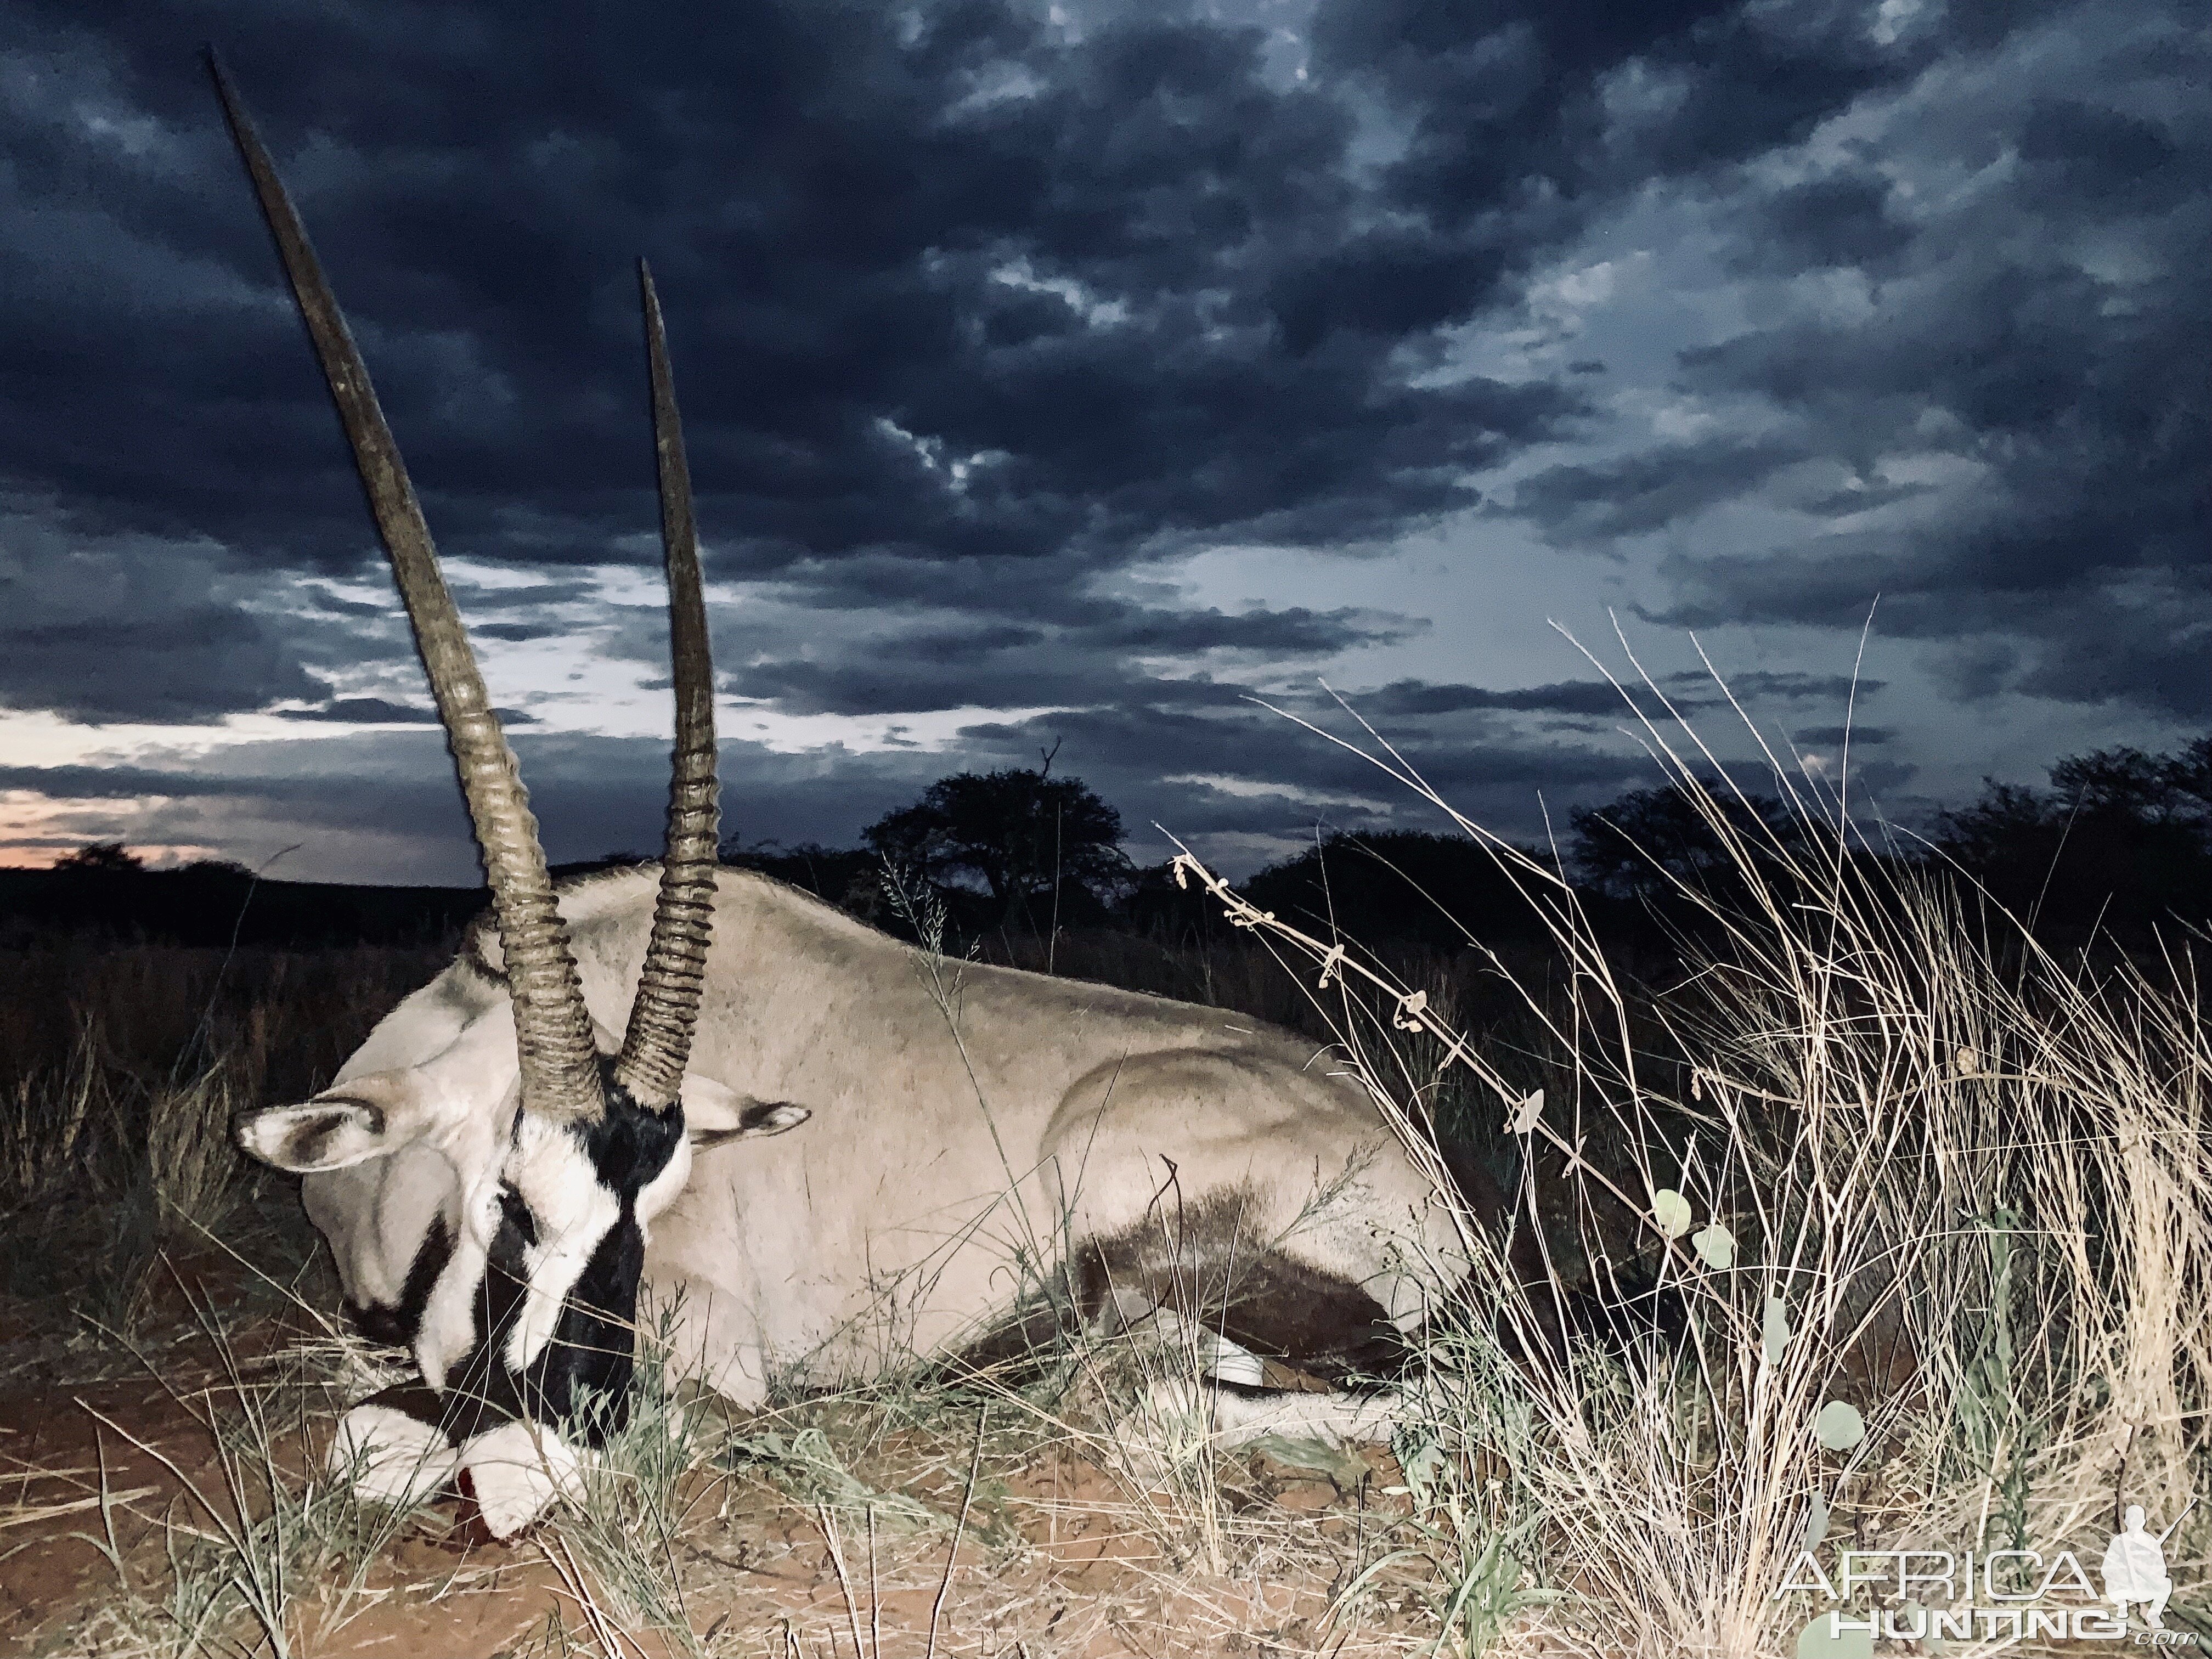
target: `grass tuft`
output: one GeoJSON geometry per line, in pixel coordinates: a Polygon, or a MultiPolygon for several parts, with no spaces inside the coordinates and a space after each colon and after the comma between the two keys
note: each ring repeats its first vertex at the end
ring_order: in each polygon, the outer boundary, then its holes
{"type": "MultiPolygon", "coordinates": [[[[1248,905],[1187,854],[1177,861],[1253,930],[1356,988],[1332,1010],[1342,1045],[1407,1147],[1449,1194],[1430,1107],[1448,1073],[1472,1077],[1519,1147],[1516,1204],[1584,1288],[1572,1312],[1607,1339],[1547,1343],[1550,1297],[1516,1283],[1473,1216],[1462,1225],[1468,1277],[1433,1322],[1400,1443],[1419,1529],[1432,1540],[1442,1643],[1479,1652],[1506,1627],[1523,1585],[1559,1593],[1531,1621],[1586,1653],[1753,1655],[1788,1651],[1821,1603],[1775,1593],[1812,1530],[1866,1548],[2070,1548],[2095,1561],[2129,1502],[2171,1519],[2212,1490],[2211,1048],[2189,959],[2061,963],[1994,903],[1967,909],[1956,883],[1875,850],[1815,779],[1780,780],[1811,834],[1785,841],[1743,811],[1692,737],[1690,765],[1653,726],[1646,738],[1730,857],[1724,886],[1679,890],[1701,919],[1679,982],[1656,989],[1625,981],[1562,876],[1462,819],[1546,918],[1571,976],[1523,993],[1565,1099],[1547,1107],[1449,1021],[1435,997],[1248,905]]],[[[2211,1531],[2201,1505],[2168,1542],[2177,1583],[2201,1582],[2211,1531]]],[[[1450,811],[1386,747],[1369,757],[1450,811]]]]}
{"type": "MultiPolygon", "coordinates": [[[[667,1361],[674,1312],[647,1321],[630,1419],[526,1553],[554,1596],[532,1651],[786,1654],[1200,1650],[1235,1638],[1279,1651],[1784,1656],[1826,1602],[1777,1590],[1803,1550],[1832,1571],[1840,1549],[2072,1550],[2093,1571],[2127,1504],[2168,1526],[2169,1626],[2212,1636],[2212,1044],[2188,940],[2165,957],[2051,955],[2027,927],[1778,762],[1774,781],[1800,819],[1788,836],[1747,811],[1693,734],[1652,725],[1644,736],[1728,856],[1677,893],[1687,927],[1661,982],[1638,980],[1560,874],[1460,818],[1547,921],[1549,960],[1371,953],[1259,913],[1187,854],[1177,864],[1243,924],[1232,943],[1125,951],[1127,971],[1327,1033],[1447,1205],[1455,1192],[1439,1144],[1492,1164],[1553,1265],[1556,1287],[1518,1284],[1478,1217],[1465,1215],[1401,1399],[1392,1463],[1287,1442],[1229,1454],[1209,1431],[1205,1330],[1166,1321],[1111,1337],[1071,1328],[1004,1372],[902,1376],[738,1419],[667,1361]],[[1064,1532],[1132,1562],[1087,1602],[1063,1590],[1064,1532]],[[1326,1477],[1342,1497],[1318,1520],[1279,1507],[1281,1466],[1326,1477]],[[750,1625],[730,1622],[741,1592],[803,1585],[750,1625]],[[1267,1601],[1285,1585],[1316,1592],[1302,1625],[1267,1601]]],[[[426,959],[88,953],[46,942],[18,983],[67,988],[62,1000],[0,1008],[0,1210],[15,1369],[45,1381],[98,1365],[128,1338],[155,1375],[174,1378],[186,1338],[213,1361],[168,1404],[210,1454],[195,1464],[104,1407],[103,1447],[135,1472],[6,1516],[26,1532],[65,1514],[108,1561],[116,1590],[76,1637],[120,1656],[315,1651],[398,1593],[389,1560],[426,1516],[362,1508],[311,1455],[375,1358],[331,1337],[256,1349],[240,1322],[311,1307],[289,1192],[236,1164],[225,1128],[236,1104],[307,1095],[426,959]],[[220,1312],[199,1289],[216,1233],[283,1267],[220,1312]],[[148,1513],[149,1468],[174,1506],[148,1513]]],[[[1062,1218],[1023,1203],[1035,1172],[1006,1164],[1007,1203],[990,1218],[1023,1296],[1047,1316],[1059,1306],[1062,1218]]],[[[894,880],[891,903],[927,942],[926,988],[957,1036],[963,983],[925,896],[894,880]]],[[[1383,744],[1370,756],[1441,811],[1451,809],[1383,744]]]]}

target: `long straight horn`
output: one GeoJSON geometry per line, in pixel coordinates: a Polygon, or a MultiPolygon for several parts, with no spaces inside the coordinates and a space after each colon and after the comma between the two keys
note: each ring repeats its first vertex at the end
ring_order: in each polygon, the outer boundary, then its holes
{"type": "Polygon", "coordinates": [[[490,885],[517,1024],[523,1108],[558,1122],[598,1121],[605,1109],[592,1028],[527,797],[438,563],[434,546],[362,359],[290,201],[223,68],[210,51],[207,62],[228,122],[259,199],[344,428],[446,730],[490,885]]]}
{"type": "Polygon", "coordinates": [[[616,1079],[640,1105],[658,1113],[677,1098],[696,1024],[714,891],[719,821],[712,664],[688,467],[657,295],[647,265],[639,263],[667,583],[676,717],[665,855],[653,922],[639,987],[615,1070],[616,1079]]]}

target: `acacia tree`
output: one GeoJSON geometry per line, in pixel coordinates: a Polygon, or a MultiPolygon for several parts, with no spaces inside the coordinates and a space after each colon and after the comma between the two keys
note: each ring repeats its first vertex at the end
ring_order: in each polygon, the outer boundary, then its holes
{"type": "Polygon", "coordinates": [[[1707,817],[1708,807],[1721,812],[1752,857],[1762,857],[1772,848],[1802,848],[1812,830],[1802,817],[1774,796],[1737,793],[1723,780],[1705,780],[1702,802],[1674,784],[1631,790],[1605,805],[1576,810],[1571,816],[1573,861],[1583,879],[1613,896],[1668,899],[1678,883],[1710,894],[1729,890],[1740,878],[1735,855],[1707,817]]]}
{"type": "Polygon", "coordinates": [[[1052,777],[1046,769],[1005,769],[986,774],[960,773],[931,784],[918,802],[885,815],[862,832],[865,842],[879,856],[915,867],[941,885],[982,885],[1000,908],[1002,926],[1025,920],[1034,926],[1052,911],[1054,894],[1072,888],[1103,906],[1129,875],[1130,865],[1120,848],[1121,825],[1118,812],[1077,777],[1052,777]]]}
{"type": "Polygon", "coordinates": [[[52,867],[58,871],[100,872],[108,873],[139,871],[143,868],[143,860],[120,842],[88,843],[73,849],[57,859],[52,867]]]}
{"type": "Polygon", "coordinates": [[[2212,915],[2212,738],[2200,738],[2175,751],[2154,755],[2127,746],[2063,758],[2050,768],[2051,790],[1988,781],[1978,801],[1938,815],[1929,839],[1944,862],[1962,869],[2015,914],[2032,919],[2046,939],[2072,939],[2100,932],[2132,945],[2146,945],[2156,933],[2200,929],[2212,915]]]}

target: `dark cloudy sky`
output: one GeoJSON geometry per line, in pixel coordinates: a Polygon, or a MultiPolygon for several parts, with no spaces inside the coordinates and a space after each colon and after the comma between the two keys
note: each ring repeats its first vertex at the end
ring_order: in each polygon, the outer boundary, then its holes
{"type": "Polygon", "coordinates": [[[1154,819],[1241,870],[1330,823],[1428,823],[1387,780],[1248,698],[1328,715],[1326,680],[1469,812],[1511,834],[1654,776],[1602,672],[1647,672],[1728,756],[1751,742],[1698,662],[1701,646],[1761,734],[1832,775],[1847,716],[1863,796],[1901,820],[2104,744],[2170,744],[2206,729],[2212,694],[2207,547],[2207,52],[2200,10],[2179,0],[1795,0],[1638,6],[1614,0],[951,0],[945,3],[504,4],[0,3],[0,860],[37,863],[89,838],[260,862],[297,878],[462,880],[474,870],[452,777],[329,405],[194,53],[222,49],[287,173],[380,385],[559,859],[653,842],[665,771],[665,645],[631,260],[651,258],[665,301],[709,553],[729,824],[745,839],[842,841],[946,771],[1057,759],[1119,805],[1150,857],[1154,819]]]}

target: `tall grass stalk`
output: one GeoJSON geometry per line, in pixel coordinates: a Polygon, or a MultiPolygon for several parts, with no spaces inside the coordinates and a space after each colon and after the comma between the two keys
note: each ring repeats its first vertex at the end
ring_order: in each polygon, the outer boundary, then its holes
{"type": "Polygon", "coordinates": [[[703,1654],[687,1596],[682,1558],[684,1538],[706,1511],[706,1496],[726,1479],[717,1460],[723,1449],[712,1395],[696,1381],[673,1370],[671,1355],[681,1315],[680,1302],[641,1309],[638,1360],[626,1419],[585,1462],[579,1493],[555,1512],[559,1552],[542,1544],[611,1659],[635,1649],[608,1644],[609,1631],[652,1630],[670,1651],[703,1654]]]}
{"type": "MultiPolygon", "coordinates": [[[[1400,1444],[1428,1516],[1455,1516],[1439,1609],[1468,1606],[1468,1582],[1525,1549],[1526,1580],[1565,1594],[1541,1619],[1585,1651],[1661,1656],[1785,1654],[1820,1604],[1775,1594],[1798,1552],[1834,1534],[1867,1547],[2074,1549],[2094,1562],[2131,1501],[2169,1520],[2212,1481],[2211,1048],[2190,961],[2062,963],[2016,921],[1945,873],[1869,849],[1816,777],[1775,775],[1809,833],[1785,840],[1736,805],[1726,774],[1690,734],[1679,752],[1655,725],[1646,738],[1729,858],[1724,883],[1676,893],[1694,920],[1682,982],[1660,989],[1625,985],[1568,882],[1451,810],[1387,744],[1363,751],[1488,847],[1546,921],[1570,972],[1564,994],[1524,994],[1565,1097],[1528,1097],[1428,999],[1337,940],[1317,939],[1249,906],[1186,851],[1176,861],[1256,934],[1319,968],[1320,989],[1352,985],[1334,1009],[1340,1043],[1408,1149],[1451,1194],[1426,1105],[1449,1071],[1470,1073],[1522,1146],[1516,1224],[1565,1216],[1589,1261],[1608,1342],[1547,1343],[1548,1291],[1514,1283],[1480,1218],[1462,1214],[1462,1261],[1432,1264],[1455,1288],[1436,1312],[1400,1444]]],[[[2200,1510],[2167,1545],[2185,1587],[2212,1534],[2200,1510]]]]}
{"type": "Polygon", "coordinates": [[[335,1382],[358,1346],[327,1329],[324,1341],[290,1346],[271,1364],[242,1352],[225,1317],[181,1281],[177,1288],[216,1364],[218,1384],[191,1392],[171,1383],[153,1360],[144,1362],[214,1453],[212,1478],[199,1479],[171,1452],[101,1412],[82,1407],[102,1428],[159,1466],[173,1481],[182,1501],[164,1522],[166,1579],[149,1595],[118,1538],[114,1518],[127,1498],[101,1482],[101,1535],[91,1540],[117,1576],[120,1600],[112,1611],[132,1635],[126,1650],[146,1654],[266,1653],[278,1659],[319,1646],[389,1594],[371,1583],[389,1546],[412,1525],[413,1510],[357,1501],[350,1470],[320,1471],[311,1454],[318,1420],[337,1405],[335,1382]]]}

